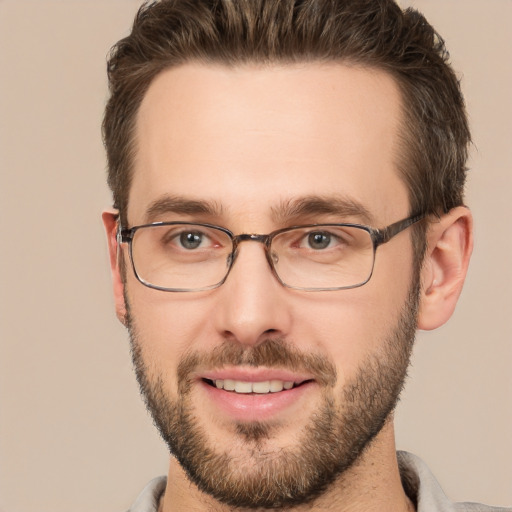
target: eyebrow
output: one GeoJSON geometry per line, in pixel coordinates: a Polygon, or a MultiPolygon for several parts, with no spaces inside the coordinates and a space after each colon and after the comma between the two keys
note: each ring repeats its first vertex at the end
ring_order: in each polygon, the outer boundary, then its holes
{"type": "Polygon", "coordinates": [[[322,215],[326,215],[335,216],[343,220],[349,217],[356,218],[357,222],[362,222],[372,226],[375,221],[374,217],[364,205],[355,199],[345,196],[321,196],[312,195],[282,202],[279,206],[272,208],[272,214],[275,221],[282,224],[289,222],[293,219],[322,215]]]}
{"type": "Polygon", "coordinates": [[[222,208],[214,202],[202,200],[194,200],[176,196],[165,195],[152,202],[147,209],[145,215],[145,222],[149,223],[154,221],[159,217],[170,213],[186,215],[197,215],[220,216],[222,212],[222,208]]]}
{"type": "MultiPolygon", "coordinates": [[[[370,225],[374,225],[374,217],[364,205],[355,199],[345,196],[324,196],[311,195],[283,201],[278,205],[271,208],[272,221],[282,225],[298,222],[306,217],[325,215],[334,216],[342,220],[349,218],[355,218],[358,222],[362,222],[370,225]]],[[[224,209],[215,201],[189,199],[184,197],[165,195],[152,202],[147,209],[145,215],[145,223],[150,223],[165,215],[170,213],[195,216],[197,215],[215,217],[221,217],[224,209]]]]}

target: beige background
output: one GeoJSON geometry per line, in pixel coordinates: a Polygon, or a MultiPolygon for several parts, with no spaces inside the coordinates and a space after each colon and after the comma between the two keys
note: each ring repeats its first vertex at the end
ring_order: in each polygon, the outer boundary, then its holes
{"type": "MultiPolygon", "coordinates": [[[[115,319],[100,212],[111,203],[104,179],[105,163],[99,128],[106,92],[104,58],[110,46],[127,31],[138,2],[126,0],[0,0],[0,298],[0,510],[6,512],[124,511],[148,479],[166,471],[167,455],[140,401],[132,373],[125,332],[115,319]]],[[[447,40],[455,66],[461,73],[475,139],[467,197],[476,217],[476,246],[472,267],[458,310],[450,323],[437,332],[419,335],[410,380],[397,414],[398,447],[416,452],[428,462],[451,498],[512,505],[512,284],[511,187],[512,101],[511,0],[418,0],[412,3],[422,9],[447,40]]]]}

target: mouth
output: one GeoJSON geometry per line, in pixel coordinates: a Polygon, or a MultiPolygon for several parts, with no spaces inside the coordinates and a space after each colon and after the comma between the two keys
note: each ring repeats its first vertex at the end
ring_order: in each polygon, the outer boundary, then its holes
{"type": "Polygon", "coordinates": [[[318,387],[314,375],[290,371],[283,369],[230,367],[205,372],[197,376],[197,382],[201,384],[198,388],[207,398],[205,405],[215,415],[220,414],[224,417],[240,422],[262,421],[286,417],[297,412],[307,406],[307,399],[318,387]]]}
{"type": "Polygon", "coordinates": [[[313,381],[310,379],[297,382],[293,381],[276,380],[254,381],[249,381],[229,379],[212,379],[202,378],[203,382],[212,387],[222,390],[240,394],[255,394],[262,395],[272,393],[277,393],[294,389],[313,381]]]}

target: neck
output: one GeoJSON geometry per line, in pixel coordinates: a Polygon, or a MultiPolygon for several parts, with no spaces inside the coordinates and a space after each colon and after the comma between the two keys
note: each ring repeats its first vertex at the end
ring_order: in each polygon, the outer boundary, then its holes
{"type": "MultiPolygon", "coordinates": [[[[402,486],[397,461],[392,418],[390,419],[354,465],[342,475],[316,500],[307,504],[291,508],[286,508],[287,512],[304,512],[309,511],[326,512],[413,512],[415,508],[405,493],[402,486]]],[[[167,487],[159,508],[160,512],[244,512],[243,509],[236,509],[220,503],[211,497],[203,493],[190,481],[177,461],[171,456],[167,487]]]]}

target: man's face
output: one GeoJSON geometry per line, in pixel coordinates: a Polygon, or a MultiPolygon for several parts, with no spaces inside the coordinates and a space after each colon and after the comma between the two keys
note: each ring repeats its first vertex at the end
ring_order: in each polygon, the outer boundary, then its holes
{"type": "MultiPolygon", "coordinates": [[[[211,291],[176,293],[159,291],[142,286],[127,267],[125,292],[137,374],[153,415],[171,449],[198,488],[231,505],[268,507],[311,499],[356,460],[390,414],[402,384],[414,335],[417,286],[413,281],[410,229],[378,249],[372,280],[360,288],[339,291],[309,292],[284,288],[271,272],[261,243],[242,242],[234,265],[224,285],[211,291]],[[211,385],[218,380],[233,380],[241,391],[245,383],[295,383],[293,388],[265,394],[230,391],[211,385]]],[[[409,215],[407,191],[397,173],[400,100],[397,86],[386,73],[341,64],[231,68],[190,64],[161,73],[150,86],[139,111],[135,136],[137,144],[128,213],[129,227],[156,221],[204,222],[222,226],[235,233],[266,233],[296,224],[351,222],[383,227],[409,215]]]]}

